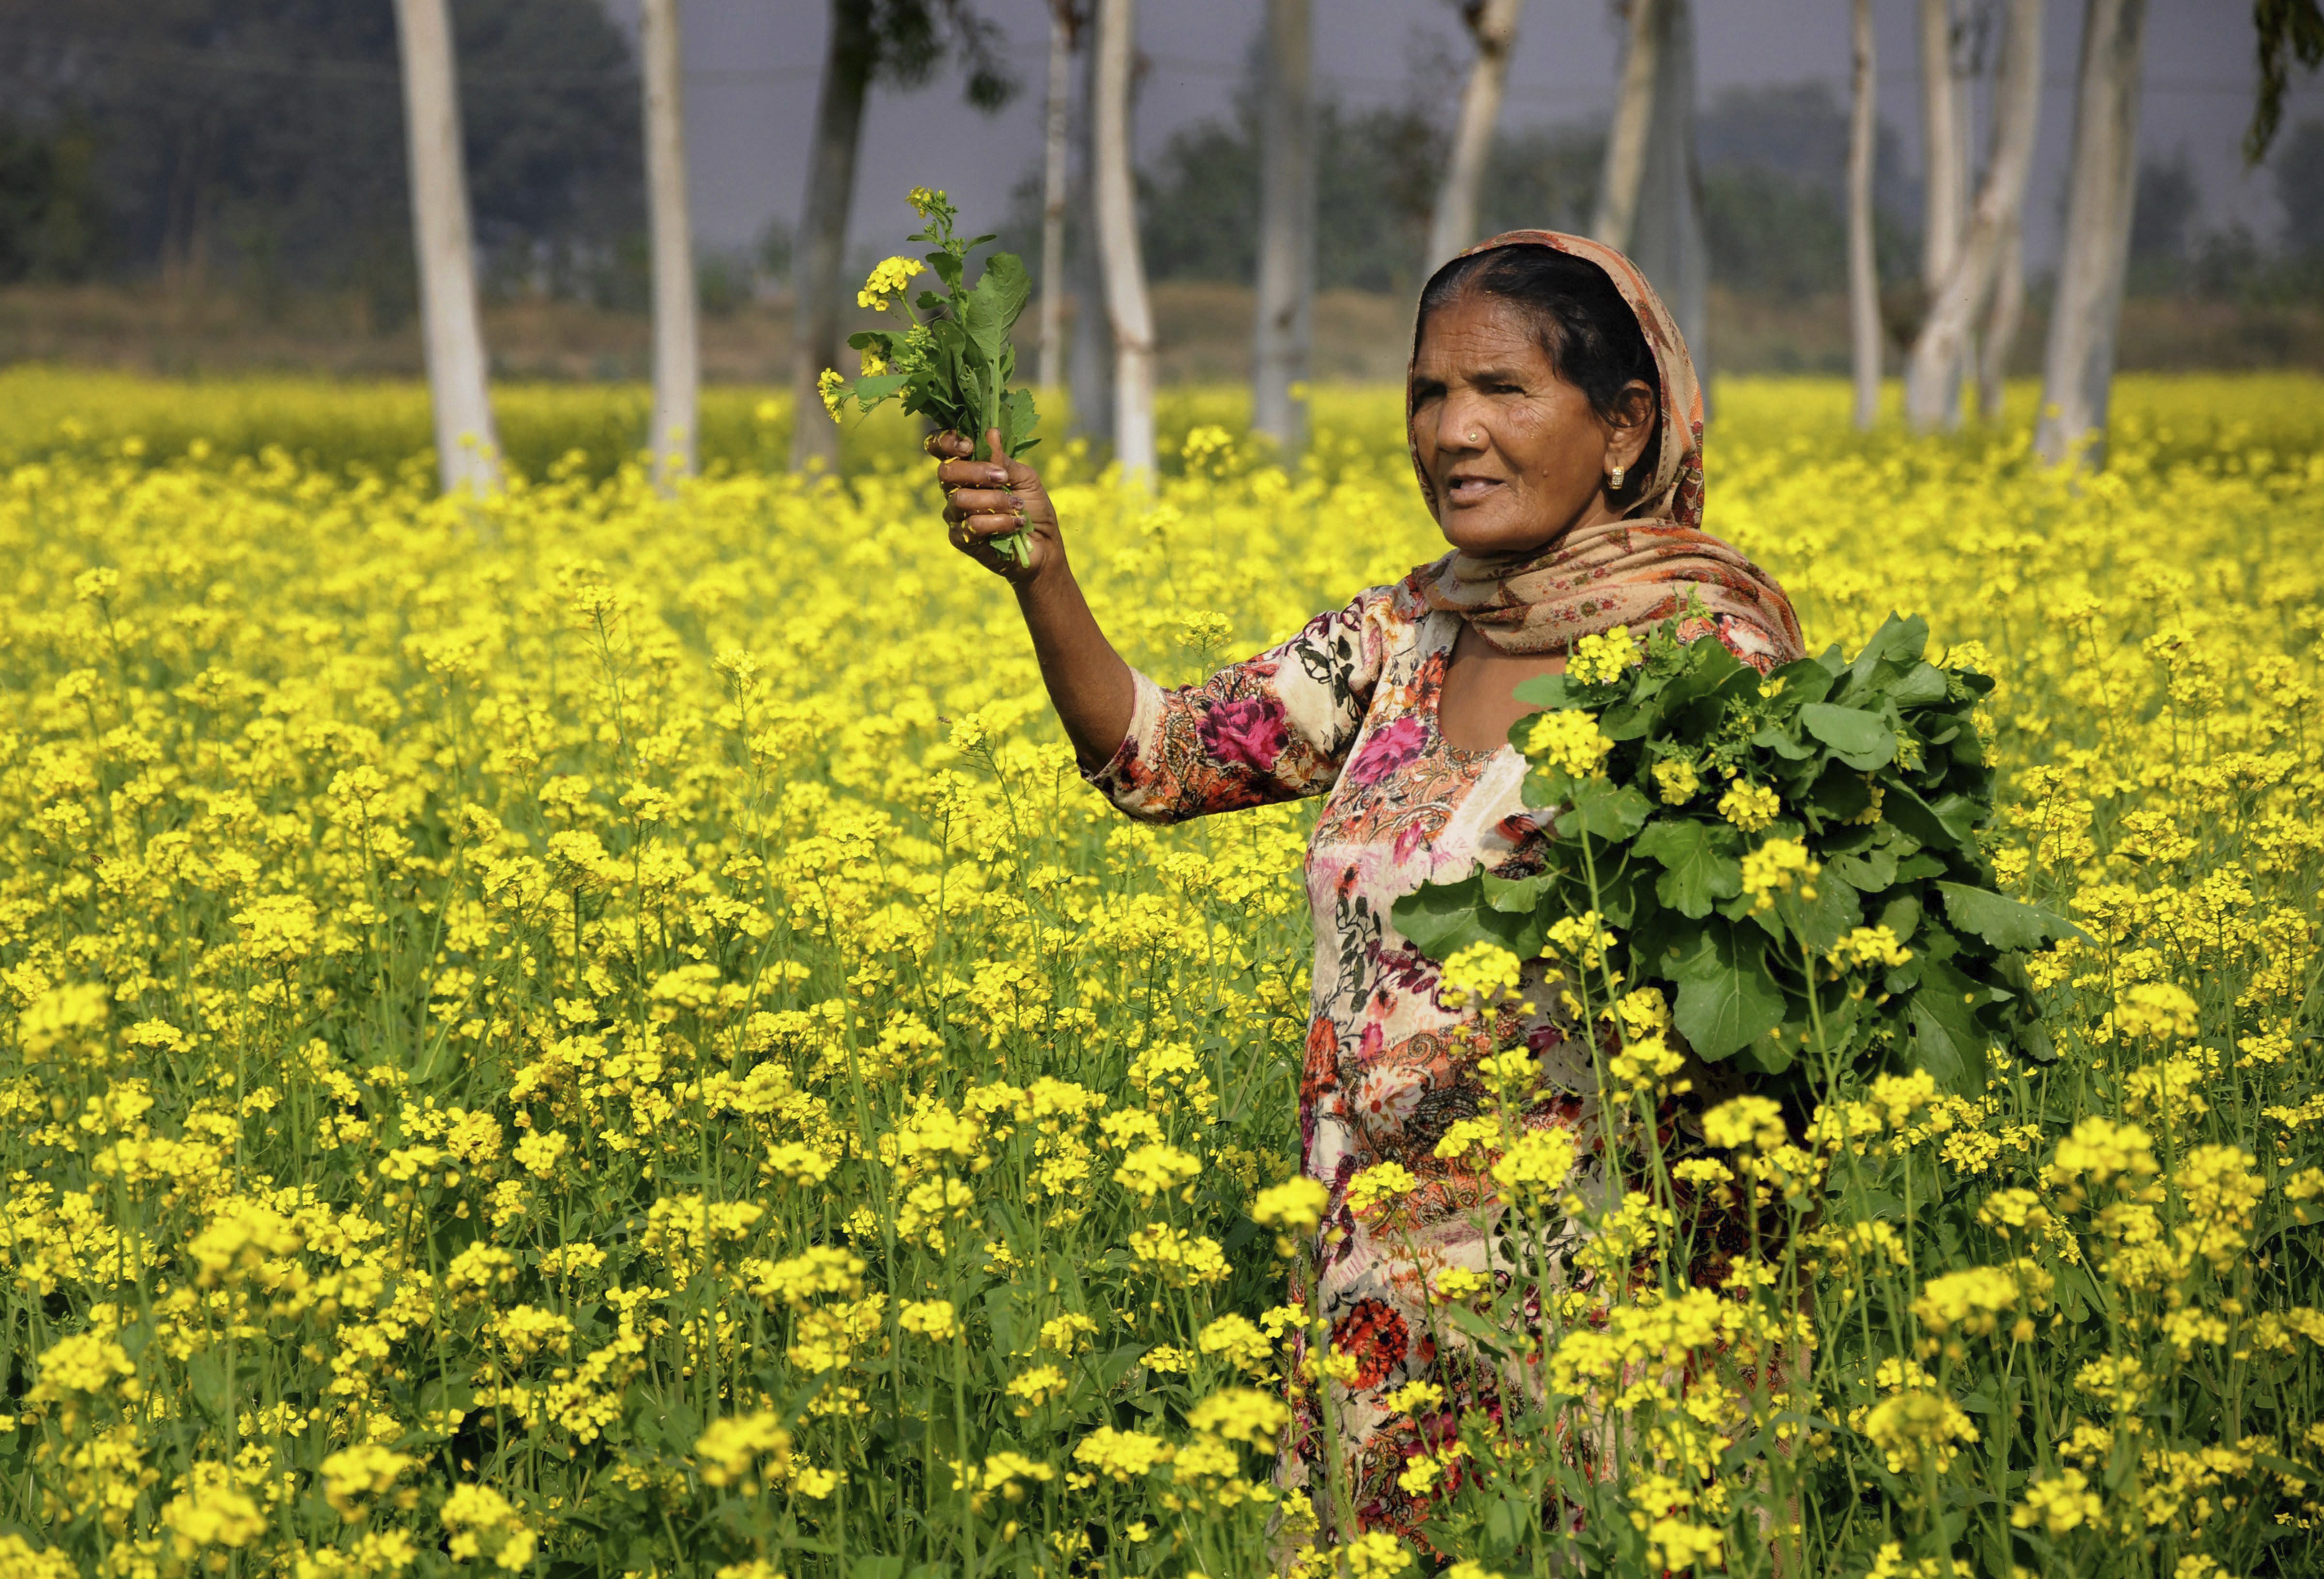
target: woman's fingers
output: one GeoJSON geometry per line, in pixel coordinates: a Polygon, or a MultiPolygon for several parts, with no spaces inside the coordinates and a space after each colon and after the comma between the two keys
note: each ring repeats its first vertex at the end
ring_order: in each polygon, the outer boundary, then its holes
{"type": "Polygon", "coordinates": [[[953,490],[950,502],[953,509],[963,515],[980,513],[1016,513],[1021,503],[1013,492],[1002,489],[962,487],[953,490]]]}
{"type": "Polygon", "coordinates": [[[971,527],[980,536],[1018,530],[1026,523],[1021,502],[1009,490],[963,487],[953,490],[945,515],[948,522],[971,527]]]}
{"type": "Polygon", "coordinates": [[[1010,486],[1009,472],[991,462],[957,460],[942,463],[937,468],[937,481],[947,487],[955,489],[966,487],[998,488],[1010,486]]]}
{"type": "MultiPolygon", "coordinates": [[[[975,446],[966,437],[953,431],[932,435],[924,442],[928,454],[937,458],[936,477],[947,495],[944,514],[949,541],[989,568],[1016,578],[1029,561],[995,548],[993,540],[1029,531],[1037,538],[1044,528],[1054,531],[1055,519],[1037,473],[1031,467],[1005,457],[998,430],[988,430],[984,446],[987,460],[973,459],[975,446]]],[[[1034,542],[1029,550],[1038,556],[1040,548],[1034,542]]]]}
{"type": "Polygon", "coordinates": [[[1004,499],[983,498],[966,503],[959,503],[955,495],[955,503],[948,513],[952,518],[970,526],[981,534],[1018,530],[1027,524],[1022,511],[1004,499]]]}
{"type": "Polygon", "coordinates": [[[1005,480],[1004,485],[1021,491],[1038,489],[1041,485],[1038,472],[1022,459],[1007,456],[1001,447],[998,429],[988,435],[988,453],[996,457],[1005,480]]]}

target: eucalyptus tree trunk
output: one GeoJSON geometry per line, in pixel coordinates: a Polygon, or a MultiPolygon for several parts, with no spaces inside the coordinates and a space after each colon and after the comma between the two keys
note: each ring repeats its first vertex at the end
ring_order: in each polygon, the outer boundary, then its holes
{"type": "MultiPolygon", "coordinates": [[[[1924,165],[1922,279],[1924,322],[1932,312],[1961,246],[1968,221],[1969,169],[1967,80],[1960,69],[1955,0],[1921,0],[1918,7],[1924,165]]],[[[1945,374],[1950,397],[1957,402],[1962,369],[1958,360],[1945,374]]]]}
{"type": "Polygon", "coordinates": [[[1631,243],[1653,120],[1663,28],[1661,15],[1670,0],[1626,0],[1627,33],[1617,100],[1611,121],[1591,227],[1592,237],[1618,250],[1627,252],[1631,243]]]}
{"type": "Polygon", "coordinates": [[[1114,347],[1115,457],[1126,475],[1150,484],[1156,472],[1155,392],[1155,337],[1138,226],[1130,118],[1136,31],[1136,0],[1098,0],[1093,133],[1095,222],[1114,347]]]}
{"type": "Polygon", "coordinates": [[[1316,143],[1312,76],[1312,0],[1268,0],[1267,84],[1260,106],[1259,144],[1261,180],[1252,399],[1253,429],[1276,440],[1278,457],[1288,464],[1305,450],[1307,437],[1306,402],[1293,395],[1293,387],[1310,374],[1316,260],[1316,143]]]}
{"type": "Polygon", "coordinates": [[[696,462],[699,355],[696,291],[685,143],[678,0],[642,0],[641,14],[647,177],[653,300],[653,398],[649,439],[657,485],[668,490],[677,477],[693,474],[696,462]]]}
{"type": "Polygon", "coordinates": [[[1072,63],[1076,32],[1073,0],[1050,0],[1050,48],[1045,120],[1041,293],[1038,348],[1038,383],[1044,388],[1056,388],[1063,375],[1063,307],[1065,297],[1065,233],[1068,191],[1068,166],[1072,63]]]}
{"type": "Polygon", "coordinates": [[[838,429],[823,411],[816,385],[819,374],[837,364],[843,263],[864,101],[877,48],[871,6],[862,0],[832,0],[830,39],[823,70],[806,201],[795,264],[795,346],[792,467],[803,471],[812,461],[835,470],[839,459],[838,429]]]}
{"type": "Polygon", "coordinates": [[[1997,421],[2003,413],[2007,361],[2021,326],[2024,298],[2024,276],[2022,216],[2011,216],[2002,240],[1997,277],[1980,347],[1978,372],[1978,404],[1981,420],[1997,421]]]}
{"type": "Polygon", "coordinates": [[[2084,458],[2094,465],[2106,421],[2125,282],[2135,190],[2145,0],[2088,0],[2080,62],[2064,242],[2046,348],[2042,420],[2036,433],[2036,451],[2053,463],[2084,458]]]}
{"type": "Polygon", "coordinates": [[[1084,47],[1080,51],[1080,85],[1073,121],[1066,240],[1074,307],[1067,361],[1071,432],[1090,440],[1111,444],[1113,431],[1113,372],[1112,342],[1102,268],[1095,235],[1094,138],[1097,58],[1094,47],[1084,47]]]}
{"type": "Polygon", "coordinates": [[[1952,264],[1965,227],[1968,188],[1966,128],[1960,124],[1960,101],[1954,78],[1954,22],[1950,0],[1918,0],[1924,173],[1922,280],[1932,304],[1952,264]]]}
{"type": "Polygon", "coordinates": [[[1905,397],[1908,420],[1919,429],[1958,427],[1961,419],[1960,386],[1977,319],[1994,289],[2009,234],[2019,226],[2038,120],[2043,0],[2009,0],[2006,32],[1996,91],[1996,126],[1992,155],[1966,231],[1912,348],[1907,366],[1905,397]]]}
{"type": "Polygon", "coordinates": [[[1466,84],[1460,115],[1445,175],[1434,212],[1426,264],[1431,272],[1479,239],[1479,199],[1504,99],[1509,59],[1514,48],[1522,0],[1470,0],[1463,12],[1477,50],[1466,84]]]}
{"type": "Polygon", "coordinates": [[[478,305],[452,41],[447,0],[396,0],[414,232],[426,358],[441,486],[447,494],[465,485],[481,494],[499,487],[500,469],[478,305]]]}
{"type": "Polygon", "coordinates": [[[1651,19],[1655,25],[1651,112],[1626,250],[1664,299],[1692,353],[1703,389],[1711,388],[1707,328],[1709,260],[1695,144],[1696,64],[1690,0],[1654,0],[1651,19]]]}
{"type": "Polygon", "coordinates": [[[1877,58],[1871,0],[1852,0],[1853,97],[1847,171],[1848,196],[1848,270],[1855,422],[1858,429],[1870,429],[1877,420],[1882,359],[1882,341],[1874,226],[1873,197],[1877,139],[1877,58]]]}

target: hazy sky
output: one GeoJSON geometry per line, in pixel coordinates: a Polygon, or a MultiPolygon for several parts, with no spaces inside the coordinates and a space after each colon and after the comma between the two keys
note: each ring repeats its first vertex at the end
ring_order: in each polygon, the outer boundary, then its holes
{"type": "MultiPolygon", "coordinates": [[[[773,217],[795,222],[801,204],[829,0],[681,0],[696,225],[706,245],[736,246],[750,243],[773,217]]],[[[913,227],[902,194],[916,182],[948,189],[975,225],[1000,218],[1013,186],[1038,161],[1047,27],[1046,0],[977,0],[1008,35],[1025,89],[1005,111],[983,116],[963,104],[957,73],[908,94],[876,90],[868,106],[851,236],[855,245],[888,247],[913,227]]],[[[2265,237],[2276,224],[2277,209],[2266,175],[2246,172],[2238,148],[2254,94],[2253,33],[2246,0],[2150,0],[2141,142],[2152,152],[2188,152],[2202,181],[2206,226],[2241,222],[2265,237]]],[[[1264,10],[1260,0],[1140,0],[1138,39],[1148,68],[1139,98],[1136,134],[1141,157],[1157,149],[1175,127],[1226,111],[1264,10]]],[[[1694,0],[1702,94],[1726,87],[1827,80],[1845,97],[1848,69],[1848,0],[1694,0]]],[[[1324,88],[1347,104],[1401,100],[1426,60],[1467,60],[1466,38],[1450,0],[1314,0],[1319,69],[1324,88]]],[[[1526,0],[1510,76],[1505,127],[1603,118],[1610,108],[1619,40],[1608,0],[1526,0]]],[[[2055,254],[2082,4],[2049,0],[2043,125],[2027,215],[2029,247],[2037,267],[2055,254]]],[[[1914,0],[1876,0],[1883,115],[1918,161],[1914,0]]],[[[2324,88],[2298,77],[2288,121],[2324,111],[2324,88]]],[[[634,12],[634,0],[607,0],[616,12],[634,12]]]]}

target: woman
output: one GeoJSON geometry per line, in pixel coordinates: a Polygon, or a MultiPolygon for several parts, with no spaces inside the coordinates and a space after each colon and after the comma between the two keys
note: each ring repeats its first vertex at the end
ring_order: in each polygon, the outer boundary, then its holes
{"type": "MultiPolygon", "coordinates": [[[[1419,488],[1453,551],[1312,622],[1288,642],[1194,687],[1168,692],[1130,669],[1107,642],[1072,578],[1051,504],[1030,466],[972,461],[957,435],[936,439],[953,543],[1013,581],[1048,690],[1089,780],[1128,815],[1160,823],[1300,796],[1327,795],[1305,863],[1317,944],[1301,1113],[1305,1170],[1332,1191],[1317,1252],[1320,1307],[1357,1374],[1334,1390],[1350,1505],[1359,1526],[1408,1531],[1426,1511],[1396,1484],[1421,1429],[1382,1400],[1409,1380],[1438,1380],[1451,1397],[1479,1403],[1477,1379],[1440,1373],[1425,1322],[1426,1279],[1445,1266],[1487,1271],[1490,1184],[1433,1154],[1448,1124],[1479,1112],[1478,1059],[1517,1040],[1537,1053],[1546,1095],[1531,1122],[1591,1127],[1594,1094],[1591,1054],[1551,1012],[1493,1025],[1440,1002],[1438,967],[1397,933],[1390,906],[1425,881],[1461,878],[1477,863],[1506,876],[1538,869],[1545,813],[1522,802],[1526,762],[1503,742],[1526,707],[1511,692],[1526,677],[1562,671],[1572,642],[1622,624],[1637,630],[1692,606],[1683,637],[1713,636],[1762,671],[1803,655],[1797,624],[1780,587],[1735,550],[1702,531],[1701,402],[1691,359],[1673,321],[1643,276],[1622,254],[1578,236],[1522,231],[1496,237],[1443,266],[1422,292],[1407,386],[1407,437],[1419,488]],[[1423,1182],[1394,1235],[1378,1233],[1343,1205],[1350,1177],[1382,1161],[1399,1161],[1423,1182]],[[1031,549],[1021,568],[991,549],[990,539],[1023,528],[1031,549]]],[[[1323,1501],[1317,1433],[1305,1421],[1283,1469],[1323,1501]]]]}

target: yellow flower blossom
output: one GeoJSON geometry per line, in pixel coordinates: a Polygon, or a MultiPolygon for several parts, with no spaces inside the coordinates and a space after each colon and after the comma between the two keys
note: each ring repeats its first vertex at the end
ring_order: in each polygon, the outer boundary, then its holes
{"type": "Polygon", "coordinates": [[[1528,727],[1524,742],[1526,754],[1572,776],[1583,779],[1596,773],[1614,743],[1600,730],[1595,715],[1571,709],[1557,709],[1540,714],[1528,727]]]}
{"type": "Polygon", "coordinates": [[[1780,801],[1774,790],[1738,778],[1731,783],[1718,803],[1717,809],[1721,817],[1745,833],[1757,833],[1769,826],[1780,813],[1780,801]]]}

